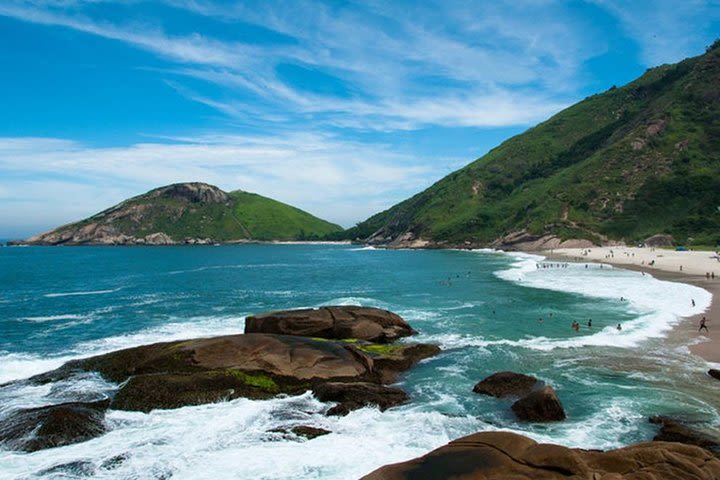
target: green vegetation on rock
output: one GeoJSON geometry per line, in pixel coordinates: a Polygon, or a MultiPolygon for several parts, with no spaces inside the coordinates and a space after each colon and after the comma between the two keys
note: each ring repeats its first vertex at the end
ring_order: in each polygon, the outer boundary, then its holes
{"type": "Polygon", "coordinates": [[[255,375],[247,373],[237,369],[230,369],[225,372],[226,374],[235,378],[247,385],[259,388],[269,392],[278,392],[279,388],[278,384],[273,379],[266,375],[258,374],[255,375]]]}
{"type": "Polygon", "coordinates": [[[448,244],[488,245],[508,234],[523,231],[536,235],[551,234],[563,239],[580,238],[599,242],[606,238],[636,242],[657,233],[671,234],[680,243],[715,245],[720,241],[720,43],[716,42],[704,55],[650,69],[641,77],[625,86],[591,96],[522,134],[508,140],[481,158],[444,178],[426,190],[363,222],[343,234],[343,238],[359,238],[378,243],[388,243],[402,239],[421,239],[448,244]]]}

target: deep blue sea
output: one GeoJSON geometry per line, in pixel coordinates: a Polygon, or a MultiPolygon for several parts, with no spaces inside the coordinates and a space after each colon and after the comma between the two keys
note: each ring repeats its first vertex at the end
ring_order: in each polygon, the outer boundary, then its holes
{"type": "MultiPolygon", "coordinates": [[[[86,461],[83,478],[272,479],[355,479],[382,465],[416,457],[453,439],[480,430],[510,429],[537,439],[572,446],[606,449],[652,438],[655,429],[646,420],[650,414],[671,414],[714,425],[720,424],[716,386],[704,380],[705,362],[689,354],[687,346],[671,332],[672,325],[709,307],[711,295],[700,288],[599,265],[571,264],[563,267],[537,256],[493,252],[381,250],[345,245],[246,245],[211,247],[0,247],[0,383],[23,378],[58,367],[67,360],[154,342],[243,332],[244,316],[269,310],[351,304],[385,308],[401,314],[420,334],[408,340],[440,344],[443,353],[418,365],[400,379],[400,386],[410,393],[413,402],[383,413],[368,407],[339,418],[322,415],[329,405],[318,402],[311,394],[261,401],[239,399],[231,402],[148,413],[110,411],[106,419],[112,432],[89,442],[27,454],[0,450],[0,478],[27,478],[57,465],[86,461]],[[533,374],[555,388],[569,415],[565,422],[543,425],[517,423],[509,409],[511,402],[473,394],[472,385],[500,369],[533,374]],[[284,438],[271,429],[311,424],[334,433],[308,441],[284,438]],[[584,325],[577,334],[569,326],[574,319],[584,325]],[[122,462],[106,462],[120,455],[122,462]]],[[[41,387],[16,382],[0,388],[0,420],[18,408],[104,396],[115,387],[92,374],[41,387]]],[[[73,473],[55,471],[40,478],[76,478],[73,473]]]]}

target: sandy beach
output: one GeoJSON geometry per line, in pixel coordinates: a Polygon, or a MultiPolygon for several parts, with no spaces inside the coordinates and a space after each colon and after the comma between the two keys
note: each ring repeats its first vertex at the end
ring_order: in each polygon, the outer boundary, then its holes
{"type": "Polygon", "coordinates": [[[707,289],[713,296],[710,308],[701,315],[690,317],[675,328],[674,332],[686,339],[688,344],[699,338],[703,338],[707,341],[690,345],[690,351],[709,362],[720,363],[720,303],[717,298],[720,293],[720,263],[716,252],[704,251],[678,251],[655,248],[623,247],[614,246],[612,247],[594,247],[587,249],[556,249],[542,253],[550,258],[566,259],[579,262],[604,263],[630,269],[644,271],[660,279],[688,283],[707,289]],[[703,315],[707,317],[709,332],[698,333],[698,326],[703,315]]]}

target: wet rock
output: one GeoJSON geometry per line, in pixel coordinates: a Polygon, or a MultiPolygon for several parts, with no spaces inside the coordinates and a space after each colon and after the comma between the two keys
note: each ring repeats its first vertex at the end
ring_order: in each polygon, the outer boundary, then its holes
{"type": "Polygon", "coordinates": [[[253,333],[148,345],[119,351],[95,357],[69,362],[59,369],[39,376],[37,380],[58,379],[75,374],[79,371],[94,371],[111,381],[122,385],[112,401],[112,409],[147,411],[159,408],[164,409],[215,402],[241,397],[262,399],[282,394],[299,394],[327,382],[384,384],[393,382],[398,374],[423,359],[438,353],[440,348],[432,345],[405,344],[399,345],[375,344],[359,341],[338,341],[292,336],[253,333]]]}
{"type": "Polygon", "coordinates": [[[718,380],[720,380],[720,370],[715,369],[711,369],[706,373],[712,377],[718,380]]]}
{"type": "Polygon", "coordinates": [[[13,413],[0,424],[0,445],[8,449],[32,452],[39,450],[82,442],[99,436],[106,432],[106,427],[104,421],[105,411],[108,407],[110,401],[103,401],[86,403],[74,402],[22,410],[13,413]]]}
{"type": "Polygon", "coordinates": [[[358,339],[380,343],[388,343],[415,333],[413,329],[399,316],[391,312],[375,308],[352,306],[337,306],[314,309],[291,310],[268,313],[247,317],[245,324],[245,333],[265,333],[314,337],[333,339],[358,339]]]}
{"type": "Polygon", "coordinates": [[[521,396],[529,394],[537,384],[538,380],[534,377],[522,374],[507,371],[494,373],[474,386],[473,392],[500,398],[511,396],[521,396]]]}
{"type": "Polygon", "coordinates": [[[366,406],[376,406],[383,411],[391,407],[399,405],[408,401],[409,397],[403,390],[397,388],[365,382],[353,382],[349,383],[337,382],[330,382],[314,386],[313,391],[314,395],[322,402],[339,402],[328,411],[328,415],[345,415],[351,411],[366,406]]]}
{"type": "Polygon", "coordinates": [[[661,427],[658,433],[652,441],[676,442],[685,444],[698,446],[716,452],[720,452],[720,438],[694,429],[675,419],[665,416],[653,416],[649,418],[650,423],[660,425],[661,427]]]}
{"type": "Polygon", "coordinates": [[[84,461],[77,461],[73,462],[57,465],[41,471],[37,473],[37,476],[53,476],[53,478],[62,478],[85,477],[94,476],[96,470],[95,466],[92,462],[84,461]]]}
{"type": "Polygon", "coordinates": [[[553,388],[549,386],[546,386],[540,390],[531,393],[517,401],[511,407],[517,418],[524,421],[537,422],[543,422],[560,421],[565,419],[566,415],[561,403],[553,388]]]}
{"type": "Polygon", "coordinates": [[[292,428],[291,432],[298,436],[304,437],[308,439],[312,439],[314,438],[332,433],[331,431],[325,429],[308,426],[298,426],[292,428]]]}
{"type": "Polygon", "coordinates": [[[479,480],[505,480],[509,479],[526,480],[573,479],[602,480],[710,480],[720,478],[720,461],[709,452],[698,447],[672,443],[649,442],[606,452],[573,449],[551,444],[540,444],[526,437],[511,432],[482,432],[458,439],[423,456],[412,460],[382,467],[365,476],[360,480],[443,480],[448,479],[479,480]]]}

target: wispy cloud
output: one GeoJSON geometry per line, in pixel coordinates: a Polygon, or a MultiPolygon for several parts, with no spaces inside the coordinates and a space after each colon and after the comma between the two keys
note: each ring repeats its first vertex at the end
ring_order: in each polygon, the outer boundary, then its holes
{"type": "Polygon", "coordinates": [[[0,14],[39,24],[61,26],[125,43],[163,57],[179,67],[168,67],[168,72],[181,76],[174,80],[177,92],[228,115],[253,109],[257,116],[274,123],[281,119],[335,126],[385,130],[422,128],[428,125],[482,127],[532,124],[570,103],[573,89],[567,89],[579,64],[603,48],[601,44],[587,40],[587,33],[570,27],[570,23],[551,20],[544,10],[540,19],[528,5],[521,9],[506,3],[507,12],[488,4],[468,5],[451,2],[428,6],[369,4],[340,8],[317,2],[255,3],[251,8],[239,3],[167,0],[168,5],[225,22],[253,24],[295,40],[290,44],[236,42],[201,32],[169,35],[158,21],[116,23],[86,14],[82,2],[63,2],[52,7],[53,3],[10,0],[0,5],[0,14]],[[287,63],[330,76],[347,87],[348,95],[319,94],[278,74],[278,67],[287,63]],[[222,96],[199,93],[181,85],[184,75],[226,88],[222,96]]]}
{"type": "MultiPolygon", "coordinates": [[[[393,152],[381,145],[370,146],[312,134],[295,134],[282,138],[230,136],[213,136],[167,139],[172,143],[144,143],[121,148],[96,148],[65,139],[23,138],[0,138],[0,171],[5,172],[0,181],[2,196],[26,203],[24,214],[44,218],[48,205],[54,205],[53,216],[69,221],[78,219],[126,198],[162,184],[187,181],[204,181],[228,190],[240,189],[256,192],[295,205],[319,216],[347,226],[380,210],[427,186],[441,173],[428,167],[419,159],[393,152]],[[85,187],[100,184],[107,187],[103,189],[85,187]],[[71,186],[78,189],[74,195],[68,195],[71,186]]],[[[15,206],[4,202],[0,206],[0,218],[13,219],[15,206]]]]}

